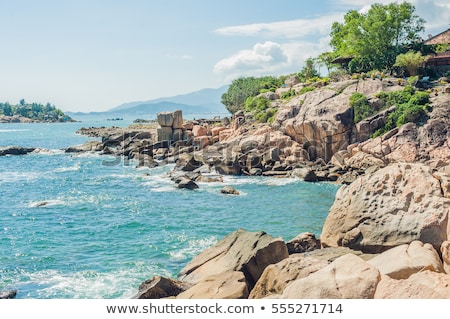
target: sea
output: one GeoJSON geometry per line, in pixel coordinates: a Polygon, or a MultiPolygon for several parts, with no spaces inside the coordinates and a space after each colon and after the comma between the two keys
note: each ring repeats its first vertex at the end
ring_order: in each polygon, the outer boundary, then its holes
{"type": "Polygon", "coordinates": [[[0,156],[0,290],[17,290],[17,299],[122,299],[134,297],[142,282],[156,275],[176,278],[181,269],[195,256],[236,230],[241,228],[251,232],[261,231],[288,241],[303,232],[311,232],[319,237],[325,219],[340,186],[329,183],[307,183],[295,178],[225,176],[223,182],[200,183],[197,190],[176,189],[168,174],[173,168],[173,164],[137,169],[135,163],[93,153],[67,154],[63,149],[94,139],[75,133],[81,127],[117,126],[122,127],[130,125],[132,120],[112,121],[101,118],[88,118],[79,122],[67,123],[30,123],[0,124],[0,146],[15,145],[42,148],[43,151],[22,156],[0,156]],[[224,195],[219,191],[226,185],[232,186],[242,194],[236,196],[224,195]]]}

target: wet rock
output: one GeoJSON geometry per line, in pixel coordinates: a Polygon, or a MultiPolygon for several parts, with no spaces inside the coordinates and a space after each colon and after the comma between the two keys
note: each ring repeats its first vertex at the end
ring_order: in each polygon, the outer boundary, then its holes
{"type": "Polygon", "coordinates": [[[25,147],[17,146],[9,146],[5,147],[0,147],[0,156],[13,155],[25,155],[34,151],[36,149],[34,148],[25,147]]]}
{"type": "Polygon", "coordinates": [[[191,287],[183,283],[178,281],[163,277],[159,276],[154,276],[154,277],[142,283],[139,287],[139,292],[132,299],[158,299],[170,297],[174,297],[191,287]]]}
{"type": "Polygon", "coordinates": [[[4,291],[0,291],[0,299],[11,299],[15,298],[17,294],[17,290],[6,290],[4,291]]]}
{"type": "Polygon", "coordinates": [[[234,195],[240,195],[240,192],[233,188],[234,187],[229,186],[225,186],[225,187],[221,189],[221,193],[223,194],[234,195]]]}

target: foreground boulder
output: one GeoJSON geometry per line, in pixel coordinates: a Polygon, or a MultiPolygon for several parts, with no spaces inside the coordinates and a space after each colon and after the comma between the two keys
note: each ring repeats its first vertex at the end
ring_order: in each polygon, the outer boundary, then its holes
{"type": "Polygon", "coordinates": [[[177,297],[177,299],[247,299],[249,292],[244,273],[240,271],[228,271],[223,273],[206,277],[191,288],[181,293],[177,297]]]}
{"type": "Polygon", "coordinates": [[[329,265],[306,277],[295,281],[288,285],[281,296],[282,299],[370,299],[374,297],[377,285],[381,278],[379,271],[375,267],[353,254],[348,254],[337,259],[329,265]]]}
{"type": "Polygon", "coordinates": [[[329,262],[310,257],[306,257],[299,254],[294,254],[276,264],[270,265],[265,269],[261,277],[251,292],[249,298],[252,299],[262,299],[274,295],[278,295],[282,294],[287,285],[298,279],[304,278],[317,271],[327,266],[329,262]]]}
{"type": "Polygon", "coordinates": [[[424,269],[428,269],[437,272],[444,272],[442,263],[435,249],[429,244],[424,244],[418,241],[414,241],[411,243],[398,246],[387,251],[367,261],[372,265],[376,267],[380,270],[381,274],[386,275],[394,279],[406,279],[411,275],[424,269]]]}
{"type": "Polygon", "coordinates": [[[393,279],[388,276],[383,276],[381,281],[379,283],[374,298],[377,299],[450,299],[450,276],[441,273],[437,273],[429,270],[424,271],[411,275],[408,279],[398,280],[393,279]]]}
{"type": "Polygon", "coordinates": [[[332,247],[343,246],[369,253],[378,253],[399,245],[409,243],[415,240],[431,244],[437,251],[449,235],[448,221],[450,209],[450,199],[443,196],[443,187],[438,179],[434,177],[431,168],[423,164],[397,163],[360,177],[350,185],[341,187],[337,193],[335,201],[324,224],[321,236],[322,247],[332,247]]]}
{"type": "Polygon", "coordinates": [[[276,263],[288,257],[288,253],[286,245],[281,238],[274,238],[264,232],[250,232],[240,229],[229,235],[212,247],[204,251],[193,259],[191,262],[182,269],[179,275],[179,279],[185,282],[195,284],[207,277],[220,274],[229,271],[242,271],[244,274],[250,289],[254,286],[267,266],[276,263]]]}

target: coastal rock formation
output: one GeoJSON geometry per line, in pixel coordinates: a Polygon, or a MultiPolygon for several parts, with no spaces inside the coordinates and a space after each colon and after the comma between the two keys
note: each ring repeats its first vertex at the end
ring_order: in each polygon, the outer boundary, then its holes
{"type": "Polygon", "coordinates": [[[229,235],[212,247],[206,250],[197,256],[180,271],[179,280],[190,283],[195,284],[207,277],[231,271],[239,271],[243,272],[249,287],[252,288],[268,265],[276,263],[288,257],[288,253],[286,245],[282,239],[278,238],[274,238],[264,232],[250,232],[240,229],[229,235]]]}
{"type": "Polygon", "coordinates": [[[438,251],[441,245],[449,236],[449,225],[450,199],[443,196],[443,188],[438,179],[434,177],[431,168],[423,164],[417,163],[397,163],[360,177],[350,185],[341,187],[336,195],[336,199],[326,219],[320,239],[323,247],[329,247],[344,246],[370,253],[377,253],[402,244],[406,244],[416,240],[431,244],[438,251]]]}
{"type": "Polygon", "coordinates": [[[289,284],[283,292],[280,298],[285,299],[370,299],[374,297],[377,286],[381,278],[379,270],[359,257],[352,254],[347,254],[337,259],[329,265],[315,272],[304,278],[296,280],[289,284]]]}
{"type": "Polygon", "coordinates": [[[25,155],[34,151],[36,149],[34,148],[29,147],[13,146],[8,146],[4,147],[0,147],[0,156],[13,155],[25,155]]]}

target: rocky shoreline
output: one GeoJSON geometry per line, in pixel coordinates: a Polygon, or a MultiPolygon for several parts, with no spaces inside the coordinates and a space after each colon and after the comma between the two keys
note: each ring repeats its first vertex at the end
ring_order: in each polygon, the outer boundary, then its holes
{"type": "MultiPolygon", "coordinates": [[[[179,111],[158,114],[158,127],[142,125],[125,128],[82,128],[78,133],[99,139],[65,149],[66,153],[95,152],[132,161],[139,167],[153,167],[174,162],[175,168],[169,173],[176,187],[196,190],[198,181],[219,181],[222,175],[268,176],[281,178],[294,177],[309,182],[332,182],[342,184],[326,219],[320,237],[305,232],[287,243],[264,232],[253,233],[239,229],[199,255],[186,265],[177,278],[154,277],[142,283],[135,298],[445,298],[450,298],[450,97],[447,88],[434,88],[426,120],[419,124],[408,123],[379,137],[371,138],[372,134],[386,123],[392,107],[354,124],[354,115],[348,99],[355,91],[365,94],[373,108],[383,102],[376,97],[377,93],[404,89],[391,79],[360,79],[337,82],[285,101],[280,98],[282,92],[272,92],[269,99],[278,112],[272,124],[258,124],[243,112],[235,113],[232,119],[185,121],[179,111]]],[[[239,191],[224,187],[224,192],[238,196],[239,191]]],[[[303,84],[294,84],[289,90],[300,90],[303,84]]]]}

